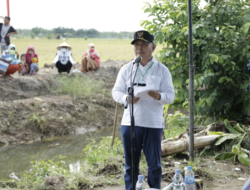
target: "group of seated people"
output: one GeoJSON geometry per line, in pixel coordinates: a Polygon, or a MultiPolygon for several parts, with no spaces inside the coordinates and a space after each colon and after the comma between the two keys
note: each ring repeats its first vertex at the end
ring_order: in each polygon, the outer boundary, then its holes
{"type": "Polygon", "coordinates": [[[22,54],[19,61],[19,54],[16,49],[16,47],[14,44],[10,44],[7,50],[3,52],[3,53],[1,56],[1,60],[7,60],[8,66],[5,72],[5,76],[9,76],[13,74],[18,71],[20,75],[21,74],[28,74],[35,75],[38,70],[39,70],[38,65],[38,57],[33,46],[29,46],[26,54],[22,54]]]}
{"type": "MultiPolygon", "coordinates": [[[[6,76],[9,76],[17,72],[21,75],[36,75],[39,70],[38,61],[38,56],[35,52],[34,46],[28,46],[26,54],[22,54],[19,61],[19,55],[14,44],[10,44],[7,50],[3,52],[1,56],[1,60],[7,60],[8,65],[4,74],[6,76]],[[9,58],[9,63],[8,61],[9,58]]],[[[66,43],[64,42],[57,47],[58,51],[52,63],[52,68],[56,67],[60,75],[62,72],[66,72],[69,74],[72,68],[75,69],[75,62],[71,52],[72,48],[66,43]]],[[[96,71],[100,66],[100,57],[98,53],[95,49],[95,45],[91,42],[88,49],[82,58],[81,67],[81,72],[86,73],[90,71],[96,71]]],[[[5,67],[0,65],[1,68],[5,67]]],[[[0,74],[3,74],[1,71],[0,74]]]]}

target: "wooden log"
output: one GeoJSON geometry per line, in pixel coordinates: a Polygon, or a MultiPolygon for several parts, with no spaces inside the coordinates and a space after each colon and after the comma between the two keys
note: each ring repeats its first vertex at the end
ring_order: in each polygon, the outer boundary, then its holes
{"type": "Polygon", "coordinates": [[[250,151],[246,149],[242,148],[241,147],[241,151],[242,151],[247,154],[250,155],[250,151]]]}
{"type": "Polygon", "coordinates": [[[242,151],[247,154],[249,158],[249,163],[250,161],[250,151],[246,149],[242,148],[241,147],[241,151],[242,151]]]}
{"type": "MultiPolygon", "coordinates": [[[[189,138],[182,138],[180,139],[175,141],[167,139],[163,141],[162,142],[161,147],[162,153],[162,157],[164,157],[175,154],[187,151],[189,147],[189,138]]],[[[221,135],[211,135],[207,136],[195,137],[194,142],[194,147],[195,149],[202,148],[206,146],[211,145],[209,144],[220,136],[221,135]]]]}

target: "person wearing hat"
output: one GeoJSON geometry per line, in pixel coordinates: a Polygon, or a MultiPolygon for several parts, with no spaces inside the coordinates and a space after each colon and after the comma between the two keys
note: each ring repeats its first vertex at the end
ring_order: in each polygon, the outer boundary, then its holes
{"type": "Polygon", "coordinates": [[[72,56],[72,53],[70,52],[72,48],[65,42],[64,42],[57,47],[58,51],[55,58],[54,59],[52,63],[52,67],[53,69],[55,65],[56,66],[58,70],[58,73],[61,74],[63,72],[67,72],[69,74],[72,67],[72,66],[74,67],[75,62],[72,56]]]}
{"type": "MultiPolygon", "coordinates": [[[[140,56],[141,58],[136,76],[134,85],[135,89],[149,86],[154,87],[153,90],[147,92],[148,97],[146,98],[134,97],[134,103],[135,133],[134,132],[135,141],[136,178],[139,174],[139,162],[141,154],[141,150],[143,150],[147,161],[148,167],[147,181],[150,188],[161,189],[161,176],[162,172],[161,165],[161,142],[164,125],[163,116],[163,105],[173,103],[175,97],[175,93],[172,81],[172,77],[168,68],[158,61],[156,59],[152,54],[155,50],[156,46],[154,43],[154,36],[144,30],[135,32],[134,39],[131,43],[134,47],[134,52],[136,57],[140,56]]],[[[121,130],[125,161],[125,173],[124,178],[126,190],[132,190],[132,170],[130,124],[131,126],[130,113],[131,100],[128,107],[124,112],[121,124],[121,130]]],[[[128,97],[128,89],[130,86],[132,78],[135,74],[136,69],[135,58],[133,61],[123,66],[120,70],[113,88],[112,93],[113,99],[117,102],[125,105],[128,97]]]]}
{"type": "Polygon", "coordinates": [[[0,18],[4,19],[4,23],[0,23],[0,37],[1,49],[1,53],[3,53],[3,51],[7,50],[9,45],[10,45],[10,36],[14,34],[17,34],[17,32],[10,24],[10,17],[8,16],[2,17],[4,16],[0,16],[0,18]]]}

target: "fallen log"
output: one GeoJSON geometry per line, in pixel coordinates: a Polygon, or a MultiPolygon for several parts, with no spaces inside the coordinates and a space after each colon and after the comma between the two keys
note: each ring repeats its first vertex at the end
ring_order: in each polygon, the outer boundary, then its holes
{"type": "Polygon", "coordinates": [[[242,148],[241,147],[241,151],[242,151],[247,154],[250,155],[250,151],[246,149],[242,148]]]}
{"type": "MultiPolygon", "coordinates": [[[[189,147],[189,138],[181,138],[181,139],[173,141],[174,140],[165,139],[167,140],[162,141],[161,148],[162,153],[162,157],[164,157],[175,154],[187,151],[189,147]]],[[[206,136],[199,136],[194,138],[194,149],[202,148],[207,146],[211,144],[210,143],[219,137],[221,135],[210,135],[206,136]]]]}

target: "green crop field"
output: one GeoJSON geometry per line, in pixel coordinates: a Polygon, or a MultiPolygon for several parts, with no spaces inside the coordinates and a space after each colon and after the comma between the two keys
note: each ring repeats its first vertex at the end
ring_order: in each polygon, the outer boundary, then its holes
{"type": "MultiPolygon", "coordinates": [[[[133,47],[130,43],[130,40],[108,39],[87,39],[89,40],[81,39],[68,39],[64,40],[72,47],[72,53],[74,58],[76,62],[81,62],[82,55],[84,54],[88,47],[88,43],[95,43],[96,49],[99,53],[101,58],[101,62],[105,62],[109,59],[114,60],[131,60],[134,56],[133,47]]],[[[39,65],[42,66],[46,63],[51,64],[54,58],[57,51],[56,49],[58,45],[65,41],[61,40],[57,40],[53,39],[54,40],[44,39],[18,39],[12,38],[11,43],[16,45],[17,51],[21,54],[26,53],[28,45],[33,45],[37,54],[39,58],[39,65]]],[[[158,46],[155,52],[156,53],[163,47],[158,46]]]]}

